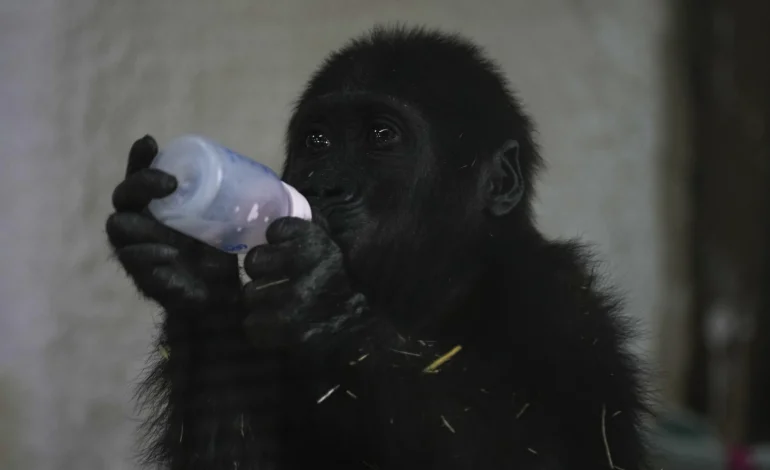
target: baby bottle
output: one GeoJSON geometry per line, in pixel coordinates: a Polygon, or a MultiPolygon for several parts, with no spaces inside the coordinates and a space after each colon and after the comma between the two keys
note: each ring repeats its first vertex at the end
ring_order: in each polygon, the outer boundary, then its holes
{"type": "Polygon", "coordinates": [[[178,231],[228,253],[244,253],[257,245],[265,243],[265,233],[268,226],[274,219],[289,216],[310,220],[312,216],[310,207],[306,199],[292,187],[283,182],[272,170],[209,139],[198,135],[186,135],[170,141],[158,154],[150,166],[175,176],[179,185],[175,192],[166,197],[153,200],[149,205],[150,212],[162,223],[178,231]]]}

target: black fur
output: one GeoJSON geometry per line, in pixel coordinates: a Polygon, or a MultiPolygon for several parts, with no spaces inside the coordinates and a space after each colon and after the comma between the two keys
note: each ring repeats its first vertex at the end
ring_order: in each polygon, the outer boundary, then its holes
{"type": "Polygon", "coordinates": [[[314,222],[283,218],[270,226],[267,245],[255,248],[244,261],[251,281],[241,288],[233,258],[171,232],[140,212],[149,199],[173,191],[174,183],[141,167],[157,151],[151,138],[140,139],[131,153],[128,178],[116,189],[116,212],[108,222],[108,233],[119,258],[141,291],[160,302],[167,311],[159,343],[170,354],[153,368],[140,395],[149,407],[147,462],[175,469],[347,468],[352,469],[556,469],[647,468],[641,421],[646,414],[640,366],[624,349],[632,331],[616,296],[600,287],[588,252],[576,242],[547,241],[535,228],[531,211],[534,178],[541,165],[528,119],[495,66],[474,45],[461,38],[423,29],[377,29],[332,55],[310,81],[289,124],[284,180],[301,190],[314,205],[314,222]],[[462,348],[433,374],[423,369],[458,345],[462,348]]]}

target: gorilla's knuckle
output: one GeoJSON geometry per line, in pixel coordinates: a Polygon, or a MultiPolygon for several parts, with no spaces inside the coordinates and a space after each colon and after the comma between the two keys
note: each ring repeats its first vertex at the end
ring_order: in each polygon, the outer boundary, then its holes
{"type": "Polygon", "coordinates": [[[121,206],[123,197],[123,189],[122,184],[118,184],[113,191],[111,195],[111,203],[113,207],[118,208],[121,206]]]}
{"type": "Polygon", "coordinates": [[[114,220],[115,214],[111,214],[106,220],[104,226],[105,232],[107,235],[110,242],[114,243],[113,239],[115,232],[115,222],[114,220]]]}
{"type": "Polygon", "coordinates": [[[290,238],[293,234],[293,232],[289,226],[286,218],[280,218],[272,222],[268,227],[265,233],[265,237],[268,243],[274,244],[283,242],[290,238]]]}

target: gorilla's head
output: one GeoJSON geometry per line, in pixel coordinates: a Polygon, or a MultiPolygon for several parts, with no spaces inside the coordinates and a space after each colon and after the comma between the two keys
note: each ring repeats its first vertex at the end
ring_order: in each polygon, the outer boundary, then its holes
{"type": "MultiPolygon", "coordinates": [[[[463,266],[462,259],[478,260],[493,239],[513,236],[530,228],[530,205],[533,176],[541,163],[531,137],[530,123],[495,66],[475,45],[457,36],[418,29],[377,29],[331,55],[314,75],[299,100],[288,128],[284,179],[309,197],[315,210],[327,220],[330,231],[346,253],[354,276],[366,276],[367,272],[384,284],[388,283],[381,277],[404,278],[397,263],[407,260],[418,265],[421,258],[434,272],[446,272],[441,259],[451,259],[454,265],[463,266]]],[[[421,281],[428,280],[431,273],[423,273],[421,281]]]]}

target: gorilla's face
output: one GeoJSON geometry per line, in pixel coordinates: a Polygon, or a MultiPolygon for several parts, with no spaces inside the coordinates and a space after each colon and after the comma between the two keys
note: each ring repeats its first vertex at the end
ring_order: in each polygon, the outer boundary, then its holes
{"type": "MultiPolygon", "coordinates": [[[[282,178],[305,195],[344,253],[349,273],[368,294],[390,299],[397,295],[413,303],[426,283],[454,285],[461,278],[475,277],[484,270],[485,259],[496,257],[492,240],[505,240],[504,231],[512,232],[528,225],[527,210],[515,212],[537,158],[529,139],[528,123],[492,66],[479,58],[476,50],[457,42],[426,36],[415,43],[388,36],[375,42],[360,42],[328,59],[309,82],[290,121],[286,138],[287,157],[282,178]]],[[[427,303],[435,307],[436,298],[427,303]]]]}
{"type": "Polygon", "coordinates": [[[454,39],[427,35],[409,36],[409,40],[386,33],[376,33],[371,41],[358,41],[327,59],[307,84],[288,125],[283,179],[303,193],[344,254],[347,270],[357,289],[378,303],[388,302],[404,315],[423,307],[441,311],[439,303],[449,304],[464,294],[456,286],[474,286],[503,250],[510,251],[514,234],[531,226],[525,192],[528,180],[539,160],[529,137],[529,124],[492,64],[482,58],[476,49],[454,39]]]}
{"type": "Polygon", "coordinates": [[[431,279],[448,264],[470,273],[479,268],[480,252],[488,246],[492,231],[488,225],[490,217],[508,214],[518,202],[523,186],[518,164],[518,146],[508,141],[500,148],[485,150],[475,142],[462,142],[452,119],[436,111],[437,105],[416,105],[388,94],[365,91],[355,92],[343,90],[307,97],[302,100],[290,122],[287,137],[287,155],[283,179],[307,197],[316,214],[321,215],[332,237],[340,246],[347,261],[350,274],[364,285],[377,286],[388,296],[402,293],[431,279]]]}
{"type": "Polygon", "coordinates": [[[309,100],[300,105],[290,124],[288,139],[288,155],[283,178],[307,197],[314,209],[326,219],[330,233],[348,254],[353,254],[369,246],[387,244],[388,240],[403,234],[407,225],[416,231],[420,231],[419,217],[431,206],[431,183],[427,177],[435,163],[430,150],[428,128],[418,112],[408,105],[389,98],[362,93],[358,94],[333,93],[309,100]]]}

